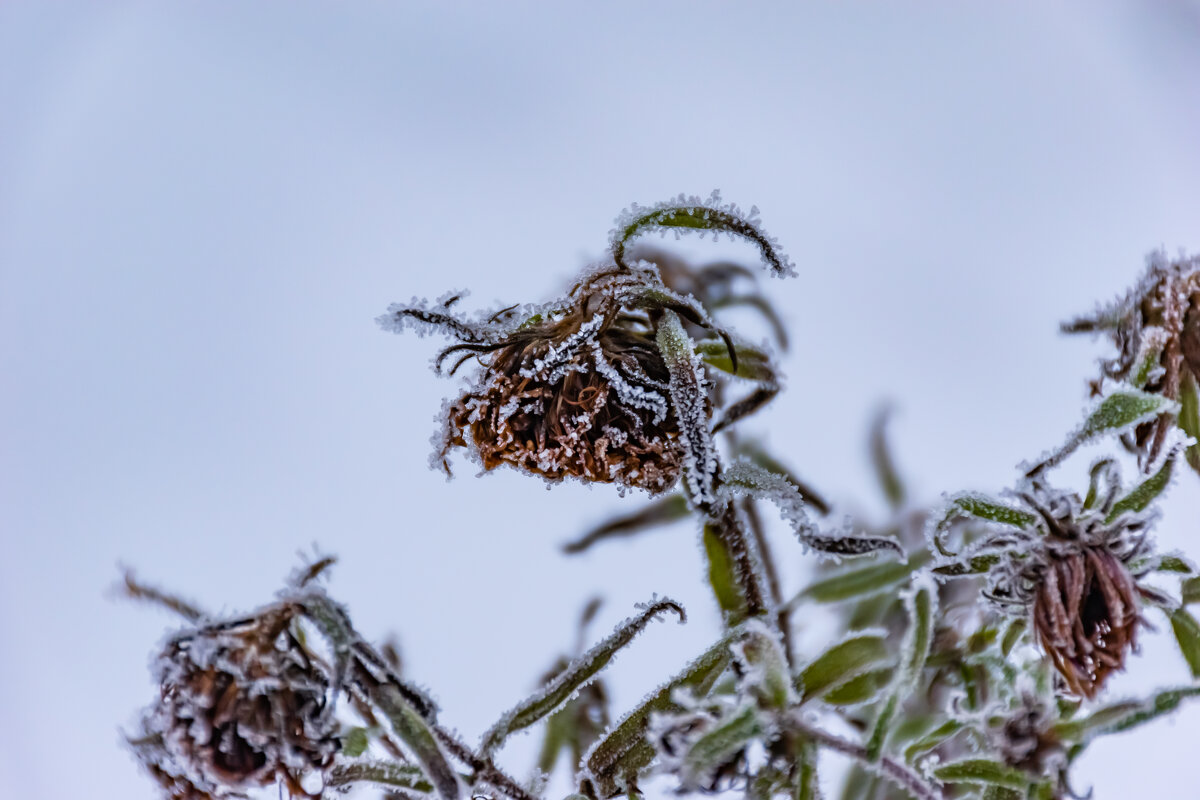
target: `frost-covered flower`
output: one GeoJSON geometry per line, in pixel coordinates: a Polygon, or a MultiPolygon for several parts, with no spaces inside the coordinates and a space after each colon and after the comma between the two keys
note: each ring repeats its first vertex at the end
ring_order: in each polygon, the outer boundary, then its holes
{"type": "MultiPolygon", "coordinates": [[[[1197,384],[1200,379],[1200,256],[1170,258],[1161,250],[1148,254],[1146,270],[1140,280],[1124,297],[1089,316],[1076,319],[1063,325],[1066,332],[1107,332],[1118,349],[1116,357],[1101,362],[1102,376],[1092,383],[1093,394],[1100,394],[1105,378],[1122,382],[1175,401],[1181,401],[1195,413],[1197,384]]],[[[1165,446],[1170,429],[1175,423],[1174,415],[1165,413],[1138,426],[1125,440],[1127,446],[1138,454],[1144,465],[1154,462],[1165,446]]],[[[1192,457],[1193,466],[1200,470],[1200,458],[1192,457]]],[[[1198,431],[1188,430],[1189,435],[1196,435],[1198,431]]]]}
{"type": "Polygon", "coordinates": [[[292,625],[298,609],[290,604],[278,604],[251,616],[186,630],[171,638],[156,663],[161,695],[144,720],[146,736],[136,748],[146,767],[174,799],[222,797],[281,781],[292,796],[312,796],[300,785],[304,776],[330,768],[339,746],[332,710],[332,680],[327,670],[297,638],[292,625]]]}
{"type": "Polygon", "coordinates": [[[562,299],[540,306],[525,306],[471,319],[452,316],[451,307],[459,295],[431,305],[421,302],[392,305],[379,322],[389,330],[434,330],[454,336],[460,342],[442,351],[435,363],[438,369],[452,357],[459,357],[450,373],[474,356],[483,367],[464,394],[447,405],[435,458],[446,469],[449,450],[466,447],[487,471],[505,464],[556,482],[570,476],[587,482],[612,483],[659,493],[672,487],[680,475],[684,453],[678,415],[673,408],[669,370],[657,340],[658,324],[665,312],[674,312],[693,324],[715,329],[700,304],[667,288],[653,265],[642,263],[627,269],[610,267],[588,274],[562,299]]]}
{"type": "Polygon", "coordinates": [[[1004,719],[997,733],[997,750],[1008,765],[1025,771],[1036,779],[1051,778],[1057,781],[1062,780],[1067,764],[1066,747],[1053,730],[1054,718],[1045,705],[1032,696],[1027,695],[1022,698],[1022,704],[1004,719]]]}
{"type": "Polygon", "coordinates": [[[1033,514],[1011,508],[1010,520],[1022,519],[1029,523],[1004,527],[989,533],[957,562],[940,566],[934,571],[949,576],[973,574],[976,567],[988,569],[985,596],[1009,611],[1028,615],[1037,640],[1072,694],[1093,698],[1111,674],[1124,668],[1127,653],[1136,647],[1136,632],[1142,621],[1136,565],[1151,549],[1145,532],[1154,517],[1154,512],[1126,510],[1114,514],[1112,495],[1087,507],[1077,494],[1052,489],[1040,481],[1034,481],[1019,496],[1033,514]]]}

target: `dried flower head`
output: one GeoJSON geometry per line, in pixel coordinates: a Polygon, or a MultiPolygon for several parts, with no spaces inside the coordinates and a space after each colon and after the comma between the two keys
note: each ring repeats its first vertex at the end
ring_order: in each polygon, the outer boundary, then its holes
{"type": "MultiPolygon", "coordinates": [[[[1162,250],[1148,254],[1146,272],[1125,297],[1089,316],[1076,319],[1063,325],[1066,332],[1108,332],[1119,351],[1115,357],[1101,362],[1102,377],[1092,383],[1093,394],[1100,394],[1105,379],[1128,383],[1138,388],[1177,401],[1187,392],[1194,398],[1200,373],[1200,256],[1168,258],[1162,250]]],[[[1173,414],[1165,413],[1138,426],[1124,439],[1127,447],[1138,454],[1144,464],[1153,463],[1163,450],[1174,421],[1173,414]]]]}
{"type": "Polygon", "coordinates": [[[714,193],[709,198],[687,197],[649,207],[633,206],[619,218],[610,238],[610,262],[584,275],[565,297],[540,306],[514,306],[468,319],[454,315],[452,307],[464,295],[452,294],[432,304],[414,299],[410,304],[394,304],[377,320],[386,331],[440,332],[459,340],[435,359],[436,371],[453,355],[452,375],[465,361],[476,358],[482,368],[466,392],[447,406],[434,461],[448,470],[447,453],[458,446],[466,449],[488,470],[506,464],[554,482],[568,477],[664,493],[684,474],[693,501],[706,509],[714,499],[712,432],[758,409],[778,392],[776,374],[766,353],[738,344],[714,324],[700,299],[672,288],[673,282],[728,302],[757,302],[731,295],[734,279],[745,270],[720,267],[694,273],[670,266],[668,282],[655,264],[633,259],[629,243],[647,231],[695,231],[744,239],[757,245],[770,272],[780,276],[794,274],[794,267],[758,225],[756,208],[746,214],[714,193]],[[760,385],[751,395],[732,405],[715,428],[710,422],[715,396],[699,360],[760,385]],[[698,330],[716,334],[711,341],[695,344],[688,338],[698,330]]]}
{"type": "Polygon", "coordinates": [[[1112,511],[1117,484],[1114,478],[1107,496],[1088,505],[1076,494],[1051,489],[1043,481],[1034,481],[1018,496],[1033,513],[1009,508],[1008,525],[989,533],[954,565],[944,565],[934,570],[944,575],[965,575],[977,571],[960,565],[982,565],[989,571],[985,596],[1007,610],[1029,615],[1035,636],[1072,694],[1092,699],[1112,673],[1123,669],[1128,652],[1133,649],[1141,620],[1138,579],[1130,567],[1150,551],[1145,532],[1154,514],[1129,510],[1112,511]]]}
{"type": "Polygon", "coordinates": [[[1016,709],[1004,718],[995,736],[997,749],[1004,762],[1010,766],[1020,769],[1036,779],[1050,778],[1061,788],[1065,788],[1066,767],[1068,763],[1066,747],[1053,729],[1054,716],[1043,702],[1029,694],[1024,694],[1016,709]]]}
{"type": "Polygon", "coordinates": [[[188,630],[171,638],[158,660],[159,700],[149,711],[145,723],[148,738],[161,744],[137,749],[145,764],[174,799],[220,797],[281,781],[292,796],[309,796],[300,783],[305,775],[330,768],[339,746],[332,714],[332,680],[327,670],[295,635],[296,606],[280,603],[252,616],[188,630]]]}
{"type": "Polygon", "coordinates": [[[380,322],[388,329],[433,328],[456,337],[460,342],[442,351],[434,364],[439,370],[450,356],[459,356],[450,373],[475,356],[482,366],[477,378],[462,396],[448,405],[436,458],[446,468],[448,451],[459,446],[472,451],[486,471],[505,464],[556,482],[568,477],[660,492],[672,487],[680,475],[683,453],[677,416],[672,409],[669,371],[656,340],[657,325],[663,313],[671,310],[695,325],[716,329],[701,305],[666,288],[653,265],[640,264],[627,270],[611,268],[585,276],[562,300],[538,307],[513,308],[474,321],[451,316],[450,309],[457,295],[431,308],[423,303],[391,306],[380,322]]]}

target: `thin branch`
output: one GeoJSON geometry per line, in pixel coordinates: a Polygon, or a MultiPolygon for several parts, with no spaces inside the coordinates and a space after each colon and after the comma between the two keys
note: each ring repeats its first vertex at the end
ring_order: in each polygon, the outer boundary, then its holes
{"type": "Polygon", "coordinates": [[[190,622],[198,622],[207,616],[199,607],[175,595],[150,585],[141,583],[136,578],[132,569],[125,569],[123,577],[123,585],[118,590],[128,598],[152,603],[167,609],[181,616],[190,622]]]}
{"type": "Polygon", "coordinates": [[[859,761],[865,766],[878,772],[918,800],[944,800],[944,794],[923,779],[908,767],[886,756],[882,756],[876,761],[872,760],[864,746],[811,726],[802,720],[799,713],[794,713],[786,719],[793,730],[825,747],[859,761]]]}
{"type": "Polygon", "coordinates": [[[431,722],[431,727],[436,737],[452,756],[468,766],[473,771],[475,779],[485,781],[514,800],[538,800],[525,789],[513,778],[505,773],[490,760],[481,756],[464,743],[452,732],[435,722],[431,722]]]}

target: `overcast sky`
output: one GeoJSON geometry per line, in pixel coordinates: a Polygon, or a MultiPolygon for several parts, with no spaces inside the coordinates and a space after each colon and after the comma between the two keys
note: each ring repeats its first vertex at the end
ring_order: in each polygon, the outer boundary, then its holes
{"type": "MultiPolygon", "coordinates": [[[[576,612],[593,592],[607,597],[597,634],[655,592],[671,594],[692,611],[688,626],[656,625],[616,662],[611,679],[618,708],[627,707],[713,638],[718,616],[705,592],[696,532],[685,524],[570,560],[557,548],[592,522],[642,500],[574,485],[554,488],[509,472],[476,479],[465,462],[452,483],[426,468],[434,414],[457,386],[428,372],[436,342],[381,333],[372,320],[390,303],[469,286],[474,304],[545,300],[603,251],[613,218],[628,205],[721,188],[726,199],[752,205],[800,268],[798,279],[768,284],[793,333],[786,394],[748,426],[845,508],[882,513],[866,469],[865,426],[880,401],[894,400],[896,450],[919,503],[958,489],[998,490],[1016,479],[1015,464],[1058,443],[1080,417],[1102,345],[1056,335],[1058,322],[1124,290],[1154,247],[1200,249],[1200,11],[1193,2],[1149,3],[642,3],[5,3],[0,6],[0,365],[7,387],[0,397],[0,782],[7,796],[153,798],[117,734],[154,695],[146,663],[173,619],[108,597],[120,561],[218,611],[266,603],[311,543],[342,556],[330,585],[368,637],[400,636],[410,677],[432,688],[447,721],[474,739],[573,641],[576,612]]],[[[1200,707],[1092,748],[1077,774],[1102,799],[1180,796],[1200,732],[1200,707]]],[[[1188,680],[1182,659],[1161,636],[1150,636],[1114,696],[1188,680]]],[[[1200,479],[1189,473],[1176,481],[1158,540],[1194,553],[1200,479]]],[[[752,249],[689,240],[680,253],[754,259],[752,249]]],[[[792,589],[810,565],[779,530],[792,589]]],[[[527,736],[505,751],[508,765],[525,775],[533,740],[527,736]]]]}

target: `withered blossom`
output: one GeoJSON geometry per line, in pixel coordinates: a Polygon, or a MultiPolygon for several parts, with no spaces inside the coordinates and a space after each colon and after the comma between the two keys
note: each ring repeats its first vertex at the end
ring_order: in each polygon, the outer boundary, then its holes
{"type": "Polygon", "coordinates": [[[1055,797],[1063,797],[1066,792],[1067,747],[1053,729],[1054,716],[1043,702],[1032,696],[1025,694],[1017,708],[1004,718],[994,737],[998,753],[1007,765],[1022,770],[1036,780],[1050,778],[1057,787],[1055,797]]]}
{"type": "MultiPolygon", "coordinates": [[[[1139,281],[1124,297],[1089,316],[1076,319],[1062,325],[1065,332],[1107,332],[1117,347],[1117,356],[1101,361],[1102,376],[1091,384],[1093,395],[1102,394],[1104,379],[1131,384],[1146,391],[1177,401],[1186,398],[1194,404],[1200,373],[1200,256],[1169,258],[1161,249],[1147,256],[1147,268],[1139,281]]],[[[1143,465],[1155,462],[1166,445],[1168,434],[1176,421],[1173,414],[1166,413],[1140,425],[1125,440],[1126,446],[1138,455],[1143,465]]],[[[1200,470],[1200,451],[1189,454],[1194,466],[1200,470]]]]}
{"type": "MultiPolygon", "coordinates": [[[[1044,482],[1034,481],[1018,496],[1033,513],[1031,525],[1016,531],[1005,529],[990,533],[966,555],[968,561],[991,564],[985,596],[1012,612],[1027,614],[1038,642],[1056,669],[1069,693],[1093,699],[1113,673],[1123,670],[1128,653],[1136,647],[1137,629],[1143,622],[1140,611],[1141,588],[1132,566],[1150,552],[1145,532],[1154,515],[1130,510],[1112,516],[1115,490],[1088,508],[1077,494],[1050,489],[1044,482]]],[[[935,570],[948,575],[967,574],[942,567],[935,570]]]]}
{"type": "MultiPolygon", "coordinates": [[[[439,369],[454,357],[451,374],[473,357],[482,366],[466,393],[448,404],[435,458],[447,471],[449,450],[467,448],[487,471],[505,464],[556,482],[571,477],[594,483],[608,483],[660,493],[674,486],[682,471],[685,445],[672,402],[669,371],[657,340],[657,326],[665,312],[674,312],[692,325],[717,330],[697,301],[668,289],[654,266],[644,262],[626,269],[611,267],[588,274],[560,300],[542,306],[515,308],[475,320],[454,316],[450,310],[458,295],[431,306],[421,302],[391,306],[379,323],[389,329],[437,330],[460,340],[440,353],[434,365],[439,369]]],[[[706,399],[705,417],[711,414],[711,400],[706,399]]]]}
{"type": "Polygon", "coordinates": [[[327,668],[298,640],[293,625],[298,609],[285,603],[272,606],[253,616],[191,628],[171,638],[158,659],[159,698],[144,719],[146,737],[133,744],[142,762],[172,799],[197,800],[209,797],[239,796],[244,790],[279,783],[293,796],[314,797],[301,786],[304,776],[329,769],[339,748],[331,702],[332,680],[327,668]]]}

